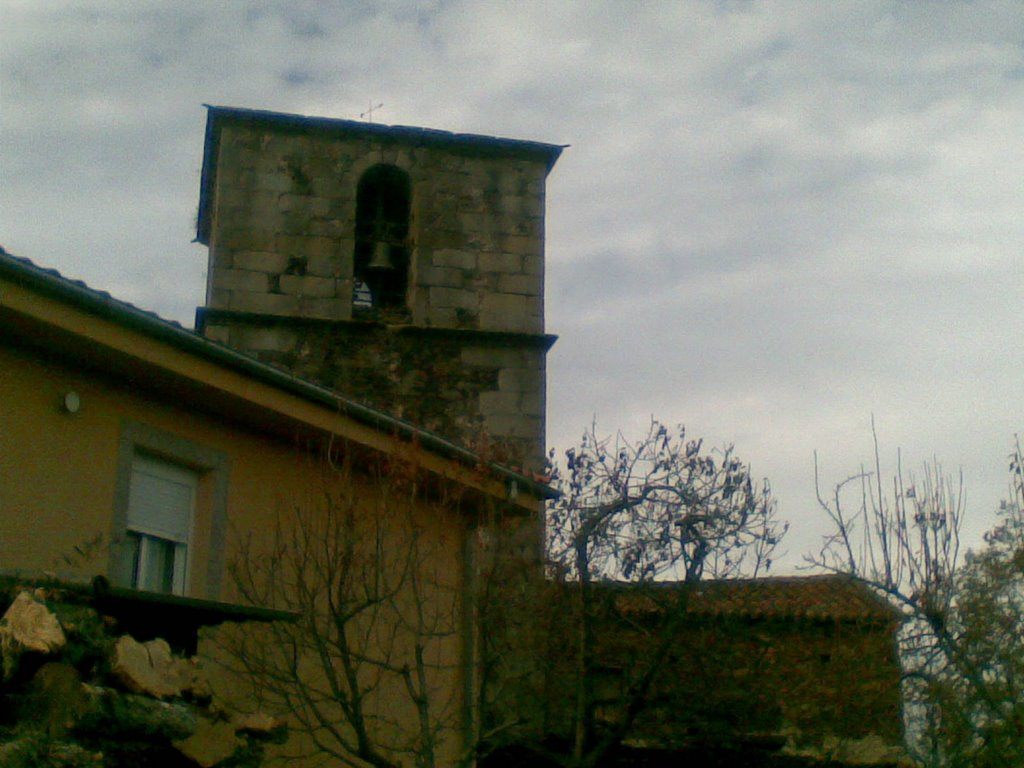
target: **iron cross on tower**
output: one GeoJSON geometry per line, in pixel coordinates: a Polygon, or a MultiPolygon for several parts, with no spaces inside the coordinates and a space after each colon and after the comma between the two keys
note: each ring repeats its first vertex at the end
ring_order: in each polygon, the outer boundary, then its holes
{"type": "Polygon", "coordinates": [[[377,105],[373,105],[372,100],[371,100],[367,111],[360,114],[360,119],[367,119],[368,122],[373,123],[373,112],[382,108],[385,105],[382,103],[378,103],[377,105]]]}

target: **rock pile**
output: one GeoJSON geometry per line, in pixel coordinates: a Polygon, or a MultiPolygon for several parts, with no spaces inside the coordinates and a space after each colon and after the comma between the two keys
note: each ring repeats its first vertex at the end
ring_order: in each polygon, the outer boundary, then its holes
{"type": "Polygon", "coordinates": [[[0,766],[7,768],[61,768],[157,766],[171,768],[246,768],[261,765],[266,744],[286,737],[283,723],[262,713],[231,713],[213,697],[199,660],[177,656],[162,638],[141,642],[116,631],[116,621],[99,613],[78,595],[51,588],[20,588],[13,594],[0,594],[0,644],[0,766]]]}

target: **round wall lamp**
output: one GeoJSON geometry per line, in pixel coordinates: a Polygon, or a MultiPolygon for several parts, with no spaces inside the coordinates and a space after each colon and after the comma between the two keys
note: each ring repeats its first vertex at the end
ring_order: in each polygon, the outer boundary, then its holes
{"type": "Polygon", "coordinates": [[[74,414],[78,413],[81,407],[81,400],[79,394],[73,390],[65,393],[62,400],[61,406],[64,411],[69,414],[74,414]]]}

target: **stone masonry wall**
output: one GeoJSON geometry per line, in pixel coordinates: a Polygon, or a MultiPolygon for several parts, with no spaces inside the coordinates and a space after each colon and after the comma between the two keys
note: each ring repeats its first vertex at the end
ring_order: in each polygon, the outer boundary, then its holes
{"type": "MultiPolygon", "coordinates": [[[[901,668],[895,654],[894,627],[885,623],[790,619],[754,619],[742,616],[694,617],[683,624],[631,728],[627,742],[665,750],[754,750],[765,761],[742,764],[775,765],[766,758],[783,755],[808,761],[807,765],[867,765],[896,767],[903,760],[900,697],[901,668]]],[[[602,604],[607,613],[595,635],[594,659],[597,671],[592,680],[599,724],[616,723],[621,712],[621,696],[646,670],[662,627],[617,615],[602,604]]],[[[561,649],[571,646],[572,609],[559,612],[552,638],[551,669],[547,704],[552,729],[568,738],[574,703],[575,657],[561,649]]]]}
{"type": "Polygon", "coordinates": [[[526,469],[540,469],[544,459],[545,355],[552,339],[543,335],[543,255],[545,162],[455,147],[423,145],[403,136],[369,139],[342,133],[229,123],[222,128],[212,204],[207,306],[200,328],[205,335],[463,444],[499,444],[499,458],[526,469]],[[380,163],[393,165],[408,173],[411,189],[407,305],[381,309],[352,308],[357,186],[364,172],[380,163]]]}
{"type": "Polygon", "coordinates": [[[545,348],[523,344],[521,339],[423,331],[412,327],[390,328],[381,324],[359,323],[346,324],[294,322],[272,318],[248,318],[213,312],[205,319],[206,336],[247,352],[263,362],[289,370],[299,376],[338,391],[357,395],[361,402],[466,445],[480,449],[485,456],[526,469],[540,471],[544,425],[545,348]]]}
{"type": "Polygon", "coordinates": [[[432,147],[407,147],[313,133],[287,133],[240,126],[225,128],[220,147],[211,236],[207,305],[211,308],[336,320],[351,318],[357,181],[373,164],[392,164],[409,173],[412,189],[410,233],[412,256],[408,308],[413,323],[426,327],[468,328],[492,331],[543,333],[543,257],[545,164],[521,159],[465,155],[432,147]]]}

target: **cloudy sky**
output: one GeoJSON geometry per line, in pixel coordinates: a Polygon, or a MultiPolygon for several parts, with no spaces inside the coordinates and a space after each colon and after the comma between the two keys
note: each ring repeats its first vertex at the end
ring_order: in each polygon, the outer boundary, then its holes
{"type": "Polygon", "coordinates": [[[0,241],[8,250],[188,325],[204,292],[205,249],[193,243],[206,103],[355,119],[372,103],[384,103],[374,121],[571,144],[548,179],[547,328],[560,337],[549,358],[549,443],[564,447],[596,416],[600,431],[640,432],[652,414],[736,450],[773,483],[781,515],[792,522],[788,563],[797,563],[823,529],[814,498],[813,452],[817,449],[825,482],[840,480],[870,458],[872,413],[889,464],[901,445],[907,467],[937,456],[949,471],[963,470],[975,533],[987,526],[1006,487],[1006,457],[1024,424],[1021,296],[1024,280],[1024,6],[1017,2],[585,2],[192,2],[0,0],[0,241]]]}

